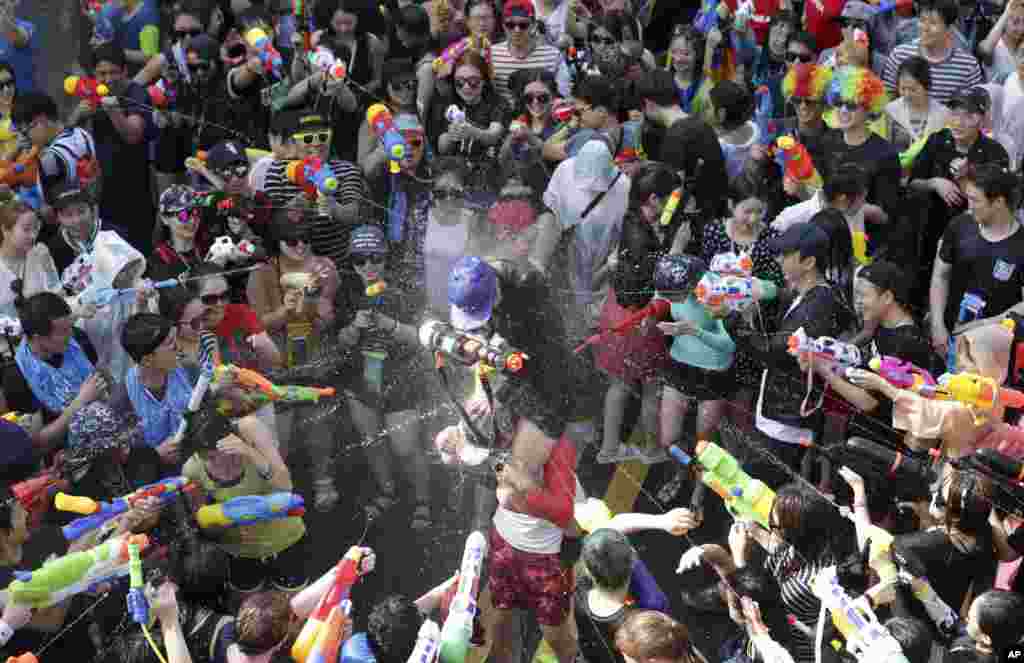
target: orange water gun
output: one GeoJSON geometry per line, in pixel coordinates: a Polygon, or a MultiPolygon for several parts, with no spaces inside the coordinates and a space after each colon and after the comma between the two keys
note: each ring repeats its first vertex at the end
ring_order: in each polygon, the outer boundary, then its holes
{"type": "Polygon", "coordinates": [[[309,616],[294,643],[290,653],[296,663],[311,663],[320,643],[324,642],[332,628],[332,620],[335,626],[341,626],[339,618],[345,609],[344,603],[348,601],[352,586],[359,580],[363,551],[359,546],[352,546],[336,566],[335,582],[321,598],[316,608],[309,616]],[[336,617],[331,619],[332,612],[336,617]]]}
{"type": "Polygon", "coordinates": [[[822,188],[822,180],[805,146],[797,141],[791,136],[786,135],[779,138],[776,143],[777,150],[776,157],[783,169],[785,176],[793,179],[801,185],[816,188],[822,188]]]}
{"type": "Polygon", "coordinates": [[[24,152],[12,161],[0,161],[0,183],[12,188],[21,186],[26,187],[32,187],[38,183],[39,171],[39,158],[40,150],[39,146],[33,146],[28,152],[24,152]]]}

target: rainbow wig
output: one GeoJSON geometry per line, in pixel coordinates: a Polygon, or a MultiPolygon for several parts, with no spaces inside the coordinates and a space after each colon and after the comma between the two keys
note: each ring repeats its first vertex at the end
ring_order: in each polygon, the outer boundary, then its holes
{"type": "Polygon", "coordinates": [[[834,107],[841,101],[855,101],[870,114],[880,114],[889,100],[882,81],[869,70],[861,67],[847,66],[838,69],[833,75],[827,97],[827,103],[834,107]]]}
{"type": "Polygon", "coordinates": [[[782,93],[787,102],[794,97],[818,100],[822,100],[827,92],[833,77],[832,71],[829,67],[813,63],[797,63],[789,68],[782,82],[782,93]]]}

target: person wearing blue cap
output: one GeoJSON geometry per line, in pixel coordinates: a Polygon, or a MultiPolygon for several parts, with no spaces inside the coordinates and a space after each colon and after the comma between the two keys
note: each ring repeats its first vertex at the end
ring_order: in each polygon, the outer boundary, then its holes
{"type": "MultiPolygon", "coordinates": [[[[419,348],[418,330],[411,322],[419,314],[387,270],[390,249],[383,230],[379,226],[363,225],[354,229],[350,235],[349,254],[355,277],[349,275],[339,290],[334,307],[342,328],[338,336],[340,344],[352,354],[352,369],[344,389],[354,425],[365,439],[371,440],[386,436],[391,450],[376,447],[365,456],[378,486],[378,493],[364,509],[368,520],[380,519],[397,502],[395,475],[399,468],[413,489],[414,501],[411,528],[418,532],[431,528],[430,491],[430,468],[422,443],[422,420],[419,412],[433,386],[429,381],[431,370],[419,348]]],[[[317,492],[333,488],[333,478],[316,481],[317,492]]]]}
{"type": "MultiPolygon", "coordinates": [[[[490,527],[488,582],[495,618],[492,652],[501,652],[501,661],[514,661],[519,649],[506,626],[516,617],[514,609],[532,610],[560,663],[571,663],[577,652],[575,622],[571,617],[572,586],[559,561],[562,539],[572,520],[578,481],[575,476],[576,447],[564,431],[571,409],[570,355],[565,346],[565,333],[546,282],[536,271],[520,272],[509,262],[469,256],[457,261],[449,277],[450,323],[460,331],[486,339],[489,344],[506,343],[526,354],[525,367],[511,374],[492,374],[494,401],[472,399],[466,408],[474,415],[492,415],[498,435],[490,450],[468,444],[463,429],[452,425],[442,431],[434,442],[445,459],[480,465],[498,448],[508,455],[497,466],[497,507],[490,527]]],[[[478,519],[489,515],[494,501],[478,490],[478,519]]],[[[486,529],[485,521],[474,524],[486,529]]]]}

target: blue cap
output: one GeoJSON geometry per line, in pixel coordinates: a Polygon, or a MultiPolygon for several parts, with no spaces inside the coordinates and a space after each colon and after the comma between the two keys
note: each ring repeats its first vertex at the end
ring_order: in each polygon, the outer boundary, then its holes
{"type": "Polygon", "coordinates": [[[457,261],[450,273],[448,283],[448,298],[451,305],[450,317],[452,325],[459,330],[468,331],[480,328],[490,320],[497,295],[497,275],[495,269],[478,257],[468,256],[457,261]]]}
{"type": "Polygon", "coordinates": [[[662,294],[674,293],[679,296],[688,296],[703,276],[707,270],[707,266],[702,259],[687,255],[667,255],[659,258],[654,270],[654,280],[655,288],[662,294]]]}

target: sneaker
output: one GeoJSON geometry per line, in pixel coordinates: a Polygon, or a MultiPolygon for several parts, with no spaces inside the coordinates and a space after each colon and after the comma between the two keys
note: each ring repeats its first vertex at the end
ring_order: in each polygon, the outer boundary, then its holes
{"type": "Polygon", "coordinates": [[[596,461],[600,464],[615,464],[622,462],[633,460],[641,460],[644,455],[643,450],[633,446],[625,444],[621,444],[614,452],[607,452],[603,449],[599,451],[596,457],[596,461]]]}
{"type": "Polygon", "coordinates": [[[641,461],[646,465],[651,465],[661,463],[667,461],[669,457],[665,449],[659,446],[643,449],[641,461]]]}

